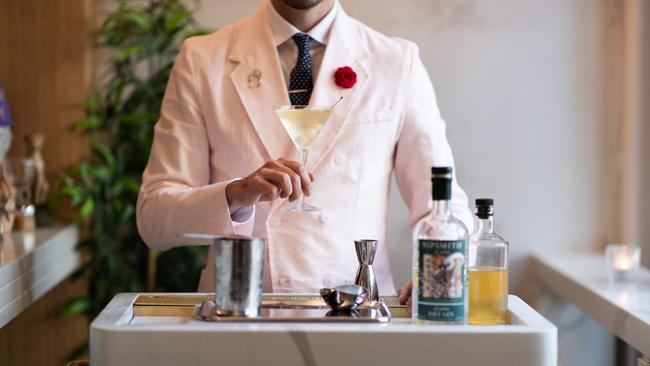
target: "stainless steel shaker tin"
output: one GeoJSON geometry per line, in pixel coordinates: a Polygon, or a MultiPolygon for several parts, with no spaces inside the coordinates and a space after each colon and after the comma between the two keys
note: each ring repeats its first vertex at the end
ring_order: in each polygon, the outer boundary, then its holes
{"type": "Polygon", "coordinates": [[[255,317],[259,316],[262,300],[263,274],[265,243],[263,239],[239,236],[214,238],[215,290],[216,316],[255,317]]]}

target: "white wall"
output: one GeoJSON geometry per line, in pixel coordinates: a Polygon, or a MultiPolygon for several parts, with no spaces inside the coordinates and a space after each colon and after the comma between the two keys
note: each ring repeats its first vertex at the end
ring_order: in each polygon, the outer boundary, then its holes
{"type": "MultiPolygon", "coordinates": [[[[531,248],[596,248],[618,237],[619,224],[616,220],[616,192],[617,126],[620,110],[620,76],[616,66],[620,64],[621,15],[619,2],[604,0],[499,0],[405,0],[399,1],[341,0],[348,13],[386,34],[412,40],[420,46],[422,57],[436,88],[441,111],[448,124],[448,136],[456,157],[460,183],[472,198],[490,196],[496,199],[496,229],[512,243],[512,281],[516,289],[522,273],[523,259],[531,248]]],[[[388,239],[397,283],[405,282],[409,274],[410,241],[406,221],[406,211],[397,190],[393,189],[388,239]]],[[[197,18],[202,25],[213,28],[219,27],[252,13],[259,6],[260,0],[221,1],[203,0],[197,18]]]]}

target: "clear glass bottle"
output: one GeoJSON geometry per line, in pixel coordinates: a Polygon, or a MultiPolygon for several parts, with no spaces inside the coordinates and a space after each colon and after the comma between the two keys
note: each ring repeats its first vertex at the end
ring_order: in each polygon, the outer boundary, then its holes
{"type": "Polygon", "coordinates": [[[467,267],[467,249],[468,231],[464,224],[453,216],[451,212],[451,195],[452,167],[433,167],[431,171],[432,189],[432,200],[431,213],[418,222],[414,230],[413,237],[412,280],[413,287],[412,298],[412,319],[417,323],[464,323],[467,315],[467,293],[466,289],[467,267]]]}
{"type": "Polygon", "coordinates": [[[473,324],[507,324],[508,288],[508,254],[509,246],[508,242],[494,232],[493,223],[494,203],[493,199],[476,199],[476,211],[477,223],[475,232],[470,236],[469,251],[469,272],[468,276],[469,300],[469,306],[468,323],[473,324]]]}

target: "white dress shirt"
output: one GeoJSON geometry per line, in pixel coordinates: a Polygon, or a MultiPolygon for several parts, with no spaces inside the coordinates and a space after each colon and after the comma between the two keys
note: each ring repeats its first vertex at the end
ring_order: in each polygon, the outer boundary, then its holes
{"type": "Polygon", "coordinates": [[[310,36],[313,40],[310,44],[310,53],[312,60],[312,74],[314,85],[329,39],[330,33],[330,29],[337,15],[339,6],[338,1],[334,1],[332,8],[323,19],[307,32],[302,32],[283,18],[276,10],[269,0],[266,4],[266,12],[273,35],[273,39],[277,48],[284,77],[287,87],[290,83],[290,74],[296,63],[298,58],[298,50],[297,46],[291,37],[297,33],[304,33],[310,36]]]}

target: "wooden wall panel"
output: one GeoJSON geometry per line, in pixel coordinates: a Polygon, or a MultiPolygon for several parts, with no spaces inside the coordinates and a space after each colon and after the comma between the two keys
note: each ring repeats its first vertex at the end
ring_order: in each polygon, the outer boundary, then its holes
{"type": "Polygon", "coordinates": [[[49,178],[54,178],[61,169],[77,161],[84,151],[81,139],[70,132],[69,127],[75,121],[84,116],[76,104],[85,98],[89,72],[88,31],[88,2],[84,0],[1,0],[0,5],[0,81],[4,84],[13,120],[14,143],[8,155],[17,156],[25,154],[24,136],[29,133],[42,132],[48,137],[43,150],[49,178]]]}
{"type": "MultiPolygon", "coordinates": [[[[70,132],[70,125],[84,115],[78,104],[86,95],[90,72],[90,57],[88,37],[91,0],[0,0],[0,82],[4,84],[13,120],[14,141],[9,156],[20,156],[26,153],[24,136],[29,133],[42,132],[48,137],[43,150],[47,168],[46,172],[51,183],[62,169],[79,160],[85,150],[81,139],[70,132]]],[[[67,281],[55,288],[0,330],[0,365],[65,365],[68,355],[87,340],[88,325],[83,316],[63,320],[57,317],[59,311],[71,299],[85,292],[85,285],[81,282],[73,284],[67,281]]]]}
{"type": "MultiPolygon", "coordinates": [[[[24,366],[29,365],[50,366],[64,366],[68,361],[68,357],[84,344],[88,337],[88,323],[83,315],[79,315],[65,319],[58,318],[58,314],[63,307],[76,296],[83,294],[85,290],[85,281],[74,282],[66,280],[34,303],[22,313],[0,329],[0,364],[4,366],[24,366]]],[[[87,358],[87,354],[80,358],[87,358]]]]}

